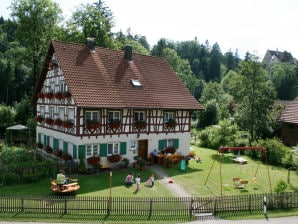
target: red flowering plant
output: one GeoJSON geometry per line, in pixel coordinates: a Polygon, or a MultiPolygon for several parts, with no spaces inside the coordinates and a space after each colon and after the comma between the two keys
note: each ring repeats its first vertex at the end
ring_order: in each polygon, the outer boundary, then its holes
{"type": "Polygon", "coordinates": [[[99,164],[101,159],[100,158],[98,155],[94,155],[88,158],[87,159],[88,164],[93,165],[91,166],[95,166],[99,164]]]}
{"type": "Polygon", "coordinates": [[[109,155],[107,158],[110,163],[117,163],[118,162],[122,159],[121,155],[117,154],[112,154],[113,155],[109,155]]]}

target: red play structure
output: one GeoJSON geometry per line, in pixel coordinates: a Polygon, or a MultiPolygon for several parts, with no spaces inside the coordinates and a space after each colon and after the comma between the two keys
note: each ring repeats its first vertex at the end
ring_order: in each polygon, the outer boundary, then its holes
{"type": "MultiPolygon", "coordinates": [[[[265,161],[267,166],[269,185],[270,183],[270,189],[272,192],[271,182],[269,172],[267,156],[266,148],[264,147],[220,147],[217,153],[220,159],[220,178],[221,194],[222,196],[222,170],[221,166],[222,160],[221,154],[226,151],[233,151],[238,150],[236,151],[253,150],[257,150],[262,151],[263,154],[265,158],[265,161]]],[[[244,188],[248,183],[248,181],[246,180],[240,180],[240,178],[236,177],[238,178],[233,178],[234,183],[237,188],[244,188]]],[[[246,164],[247,162],[246,160],[242,159],[237,160],[237,158],[233,160],[235,161],[233,162],[241,164],[246,164]]],[[[216,160],[214,158],[214,160],[211,167],[205,182],[205,186],[206,185],[210,174],[216,160]]],[[[259,166],[258,166],[253,179],[255,180],[258,170],[259,166]]]]}

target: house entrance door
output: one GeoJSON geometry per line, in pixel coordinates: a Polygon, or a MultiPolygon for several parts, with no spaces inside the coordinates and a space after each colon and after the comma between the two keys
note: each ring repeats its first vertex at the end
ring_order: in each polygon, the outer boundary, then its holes
{"type": "Polygon", "coordinates": [[[143,159],[147,160],[148,156],[148,140],[144,139],[146,140],[138,140],[138,156],[143,159]]]}

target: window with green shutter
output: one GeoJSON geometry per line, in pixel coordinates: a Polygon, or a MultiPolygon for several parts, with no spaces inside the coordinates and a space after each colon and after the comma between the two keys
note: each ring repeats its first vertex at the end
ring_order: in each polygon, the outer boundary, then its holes
{"type": "Polygon", "coordinates": [[[68,152],[68,143],[67,142],[63,142],[63,152],[66,153],[68,152]]]}
{"type": "Polygon", "coordinates": [[[126,155],[127,153],[127,143],[125,142],[121,142],[120,145],[120,155],[126,155]]]}
{"type": "Polygon", "coordinates": [[[164,140],[159,140],[158,148],[160,151],[164,150],[164,146],[165,142],[164,140]]]}
{"type": "Polygon", "coordinates": [[[85,150],[85,145],[79,145],[78,148],[79,159],[85,159],[85,154],[86,156],[85,152],[86,148],[85,150]]]}
{"type": "Polygon", "coordinates": [[[107,144],[100,144],[100,156],[105,157],[107,156],[107,144]]]}
{"type": "Polygon", "coordinates": [[[73,159],[77,159],[78,158],[77,155],[77,146],[75,145],[73,145],[73,151],[72,155],[73,159]]]}
{"type": "Polygon", "coordinates": [[[174,148],[177,149],[179,148],[179,139],[174,139],[174,148]]]}
{"type": "Polygon", "coordinates": [[[59,140],[55,138],[53,138],[53,148],[54,150],[58,150],[59,148],[59,140]]]}

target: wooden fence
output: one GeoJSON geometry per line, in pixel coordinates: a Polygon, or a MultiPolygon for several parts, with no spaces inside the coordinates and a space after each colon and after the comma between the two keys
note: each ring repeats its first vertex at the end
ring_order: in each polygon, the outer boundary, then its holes
{"type": "Polygon", "coordinates": [[[51,196],[47,197],[35,196],[0,196],[0,213],[25,213],[68,214],[105,214],[130,215],[157,216],[161,215],[180,216],[191,216],[202,213],[211,213],[215,215],[221,212],[250,211],[263,211],[264,201],[264,196],[266,196],[267,202],[267,210],[275,209],[298,208],[298,193],[292,192],[279,194],[272,193],[268,194],[247,195],[237,196],[203,197],[186,197],[140,198],[117,197],[75,196],[51,196]]]}

